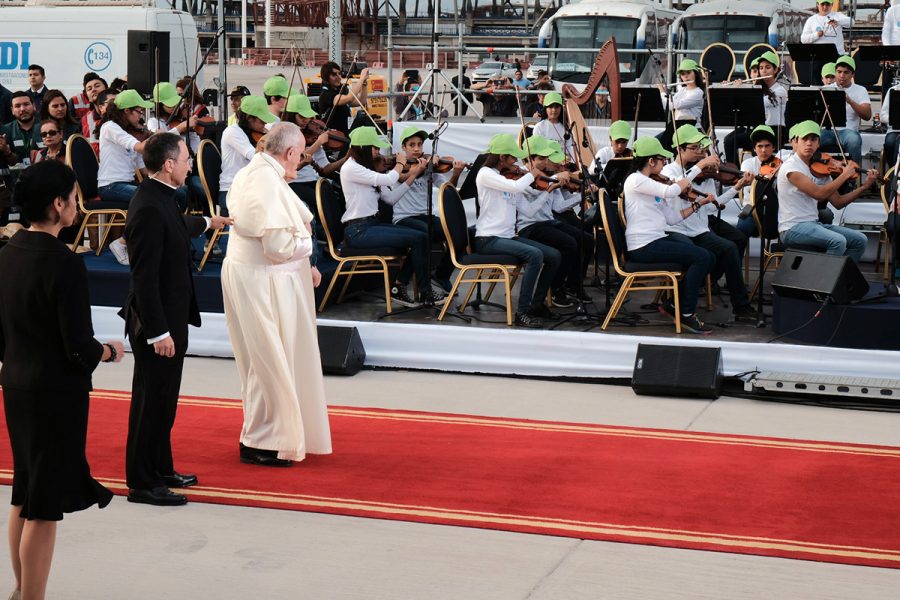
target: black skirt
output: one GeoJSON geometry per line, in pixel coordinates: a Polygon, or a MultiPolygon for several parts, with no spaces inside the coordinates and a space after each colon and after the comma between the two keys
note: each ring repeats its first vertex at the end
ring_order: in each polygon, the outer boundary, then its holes
{"type": "Polygon", "coordinates": [[[85,452],[88,419],[89,395],[88,391],[32,391],[11,389],[7,387],[3,391],[6,418],[14,462],[12,505],[21,507],[21,518],[54,521],[62,520],[63,514],[83,510],[95,504],[102,508],[109,504],[113,494],[91,476],[85,452]]]}

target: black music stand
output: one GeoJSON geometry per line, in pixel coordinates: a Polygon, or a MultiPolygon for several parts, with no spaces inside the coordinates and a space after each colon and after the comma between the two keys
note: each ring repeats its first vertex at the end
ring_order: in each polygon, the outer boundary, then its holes
{"type": "Polygon", "coordinates": [[[889,91],[889,126],[891,131],[900,131],[900,90],[892,90],[889,91]]]}
{"type": "Polygon", "coordinates": [[[788,43],[787,46],[790,56],[794,63],[796,73],[801,85],[808,86],[821,84],[821,78],[815,76],[821,72],[821,68],[827,63],[836,61],[839,56],[836,46],[832,43],[810,44],[795,44],[788,43]],[[808,74],[805,79],[800,73],[806,70],[808,74]]]}
{"type": "Polygon", "coordinates": [[[900,61],[900,46],[888,46],[874,45],[872,46],[861,46],[858,50],[854,57],[857,67],[854,73],[854,82],[868,89],[874,88],[878,78],[882,73],[881,62],[895,62],[900,61]]]}
{"type": "Polygon", "coordinates": [[[620,119],[629,122],[633,122],[639,109],[640,122],[666,122],[668,114],[663,105],[659,89],[654,86],[620,86],[620,98],[621,108],[620,119]],[[638,106],[638,98],[640,98],[640,103],[638,106]]]}
{"type": "MultiPolygon", "coordinates": [[[[845,93],[841,90],[813,88],[790,88],[788,95],[785,117],[786,125],[790,127],[797,123],[807,120],[813,120],[822,125],[826,110],[826,103],[835,127],[846,127],[846,106],[845,93]]],[[[825,118],[824,125],[830,127],[831,121],[825,118]]]]}
{"type": "Polygon", "coordinates": [[[751,128],[765,123],[765,113],[763,97],[763,90],[757,86],[750,87],[712,87],[708,89],[713,113],[712,117],[713,123],[723,124],[727,122],[733,124],[734,128],[743,127],[751,128]]]}

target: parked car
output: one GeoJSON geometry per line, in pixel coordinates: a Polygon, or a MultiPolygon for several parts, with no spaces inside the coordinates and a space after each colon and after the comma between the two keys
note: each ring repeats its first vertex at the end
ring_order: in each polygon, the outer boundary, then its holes
{"type": "Polygon", "coordinates": [[[505,62],[491,61],[484,62],[471,72],[470,77],[473,83],[485,81],[494,77],[514,77],[516,69],[514,64],[505,62]]]}
{"type": "Polygon", "coordinates": [[[547,70],[548,66],[548,55],[537,55],[531,63],[525,75],[528,79],[535,80],[537,79],[539,70],[547,70]]]}

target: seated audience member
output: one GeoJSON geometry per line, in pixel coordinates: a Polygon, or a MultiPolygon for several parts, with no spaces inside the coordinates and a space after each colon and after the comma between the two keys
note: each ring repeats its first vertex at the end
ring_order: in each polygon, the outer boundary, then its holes
{"type": "Polygon", "coordinates": [[[69,107],[64,94],[59,90],[50,90],[45,94],[40,114],[40,122],[43,123],[49,121],[55,122],[62,134],[63,139],[68,139],[72,134],[80,133],[80,124],[74,119],[69,111],[69,107]]]}
{"type": "Polygon", "coordinates": [[[69,112],[78,123],[84,115],[91,110],[91,98],[88,92],[88,85],[94,82],[99,82],[100,76],[93,72],[87,72],[83,78],[83,88],[81,92],[73,96],[68,100],[69,108],[69,112]]]}
{"type": "Polygon", "coordinates": [[[42,140],[43,147],[32,151],[31,159],[32,163],[36,163],[46,160],[57,160],[61,162],[65,162],[66,154],[66,146],[62,130],[55,120],[48,120],[40,122],[40,136],[42,140]]]}
{"type": "Polygon", "coordinates": [[[37,64],[33,64],[28,67],[28,73],[29,89],[25,91],[31,99],[36,114],[40,114],[44,96],[48,90],[44,83],[45,79],[45,73],[44,68],[37,64]]]}
{"type": "Polygon", "coordinates": [[[0,129],[3,137],[0,141],[0,153],[4,158],[9,166],[23,162],[30,162],[31,152],[36,149],[35,134],[37,130],[37,121],[30,96],[26,92],[18,91],[12,94],[12,109],[14,120],[0,129]]]}
{"type": "MultiPolygon", "coordinates": [[[[545,114],[543,103],[543,99],[547,94],[533,94],[522,100],[525,105],[523,115],[526,119],[545,119],[545,114]]],[[[542,84],[534,85],[529,89],[546,92],[553,92],[554,90],[552,83],[544,83],[542,84]]]]}
{"type": "Polygon", "coordinates": [[[529,79],[525,78],[521,70],[516,70],[512,82],[512,84],[523,89],[526,89],[530,87],[532,83],[529,79]]]}
{"type": "Polygon", "coordinates": [[[82,135],[92,142],[97,142],[96,136],[97,128],[101,121],[104,109],[103,106],[109,100],[108,95],[101,96],[108,88],[106,81],[98,76],[97,78],[85,83],[85,90],[91,106],[89,110],[82,115],[81,123],[82,135]]]}

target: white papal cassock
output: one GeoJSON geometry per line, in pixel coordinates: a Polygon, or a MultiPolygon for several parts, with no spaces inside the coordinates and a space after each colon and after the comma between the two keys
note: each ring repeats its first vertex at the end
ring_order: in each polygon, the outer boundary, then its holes
{"type": "Polygon", "coordinates": [[[325,395],[317,338],[315,305],[309,259],[313,241],[306,227],[314,217],[284,181],[285,170],[274,158],[259,152],[245,168],[238,172],[229,191],[227,200],[230,216],[234,217],[222,271],[222,282],[226,320],[242,385],[244,420],[240,441],[247,447],[277,451],[280,459],[301,460],[308,454],[328,454],[332,451],[325,395]]]}

